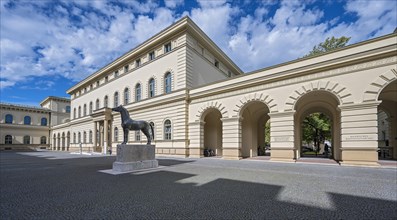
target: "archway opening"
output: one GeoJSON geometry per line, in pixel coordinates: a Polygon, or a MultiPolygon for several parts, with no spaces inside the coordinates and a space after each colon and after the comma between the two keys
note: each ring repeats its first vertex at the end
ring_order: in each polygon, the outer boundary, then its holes
{"type": "Polygon", "coordinates": [[[295,105],[295,114],[294,125],[295,139],[294,143],[295,147],[295,155],[296,159],[303,157],[321,157],[333,159],[339,161],[341,156],[340,143],[340,112],[338,107],[339,103],[338,99],[331,93],[326,91],[313,91],[302,96],[295,105]]]}
{"type": "Polygon", "coordinates": [[[378,98],[381,102],[378,108],[378,158],[381,160],[391,160],[389,159],[397,160],[397,105],[397,80],[394,80],[381,91],[378,98]]]}
{"type": "Polygon", "coordinates": [[[204,156],[221,156],[223,155],[222,136],[222,122],[221,120],[222,116],[218,109],[211,108],[205,112],[204,119],[204,156]]]}
{"type": "Polygon", "coordinates": [[[242,119],[241,124],[242,133],[241,134],[241,149],[240,153],[242,158],[244,158],[268,155],[270,156],[269,144],[270,140],[270,133],[266,131],[266,124],[269,131],[270,127],[270,118],[268,114],[270,112],[268,106],[262,102],[258,101],[253,101],[246,104],[243,108],[240,115],[242,119]]]}

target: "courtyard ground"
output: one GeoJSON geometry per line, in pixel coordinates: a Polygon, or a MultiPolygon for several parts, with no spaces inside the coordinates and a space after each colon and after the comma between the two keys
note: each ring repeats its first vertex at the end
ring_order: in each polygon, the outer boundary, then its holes
{"type": "Polygon", "coordinates": [[[160,167],[154,170],[118,175],[110,175],[100,171],[111,169],[115,156],[101,156],[75,155],[63,152],[1,152],[0,157],[0,219],[173,219],[177,218],[182,219],[397,219],[397,168],[386,168],[345,167],[337,165],[324,165],[312,163],[279,163],[267,161],[253,160],[230,161],[217,158],[188,159],[158,158],[160,167]]]}

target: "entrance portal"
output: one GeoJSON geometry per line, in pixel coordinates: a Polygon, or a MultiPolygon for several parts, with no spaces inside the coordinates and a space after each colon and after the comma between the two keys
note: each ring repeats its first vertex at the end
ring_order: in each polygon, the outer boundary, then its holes
{"type": "Polygon", "coordinates": [[[221,113],[216,109],[212,108],[207,110],[204,114],[204,152],[205,156],[222,156],[223,152],[222,151],[222,124],[221,117],[222,117],[221,113]]]}

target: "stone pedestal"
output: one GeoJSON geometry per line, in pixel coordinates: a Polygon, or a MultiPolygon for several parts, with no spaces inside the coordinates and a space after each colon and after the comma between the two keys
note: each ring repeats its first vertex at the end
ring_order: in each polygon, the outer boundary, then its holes
{"type": "Polygon", "coordinates": [[[116,160],[113,164],[113,171],[122,172],[127,172],[158,167],[158,162],[155,158],[155,145],[136,145],[119,144],[117,147],[117,155],[116,160]]]}

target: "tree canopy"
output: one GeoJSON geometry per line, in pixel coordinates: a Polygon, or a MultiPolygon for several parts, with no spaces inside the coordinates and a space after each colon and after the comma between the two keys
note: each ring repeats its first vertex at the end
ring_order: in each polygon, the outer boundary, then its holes
{"type": "Polygon", "coordinates": [[[306,55],[304,57],[312,56],[331,51],[335,49],[345,47],[348,42],[351,38],[352,37],[347,37],[343,36],[339,38],[331,37],[330,39],[329,37],[323,42],[313,47],[313,49],[306,55]]]}

